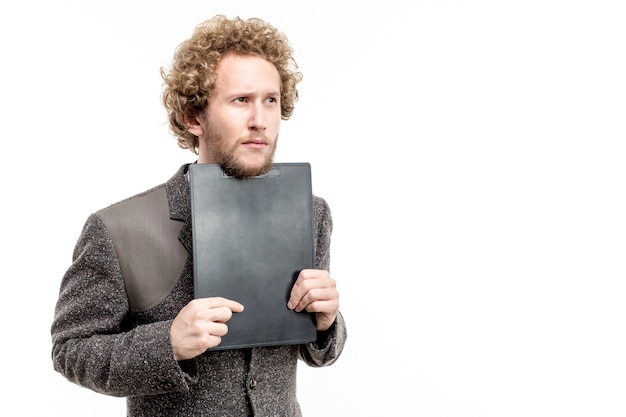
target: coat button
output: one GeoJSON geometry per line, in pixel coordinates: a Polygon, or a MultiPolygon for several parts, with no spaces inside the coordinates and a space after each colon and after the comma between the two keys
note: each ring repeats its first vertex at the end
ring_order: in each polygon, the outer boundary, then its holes
{"type": "Polygon", "coordinates": [[[256,385],[256,381],[255,380],[251,380],[249,385],[250,389],[255,389],[256,385]]]}

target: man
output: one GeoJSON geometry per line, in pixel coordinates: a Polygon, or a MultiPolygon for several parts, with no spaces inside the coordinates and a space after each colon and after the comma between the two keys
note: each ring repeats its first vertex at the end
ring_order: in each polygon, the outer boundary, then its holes
{"type": "MultiPolygon", "coordinates": [[[[218,346],[228,330],[228,319],[246,308],[237,301],[216,296],[194,299],[190,196],[186,163],[164,184],[100,210],[88,218],[74,250],[73,261],[62,281],[52,326],[52,358],[55,369],[72,382],[107,395],[127,397],[128,416],[301,416],[296,394],[297,360],[315,367],[332,365],[342,353],[347,331],[339,309],[339,298],[335,281],[329,274],[329,250],[332,222],[327,202],[314,195],[315,269],[302,270],[294,284],[287,305],[291,310],[311,312],[315,320],[318,340],[305,344],[242,349],[206,350],[218,346]]],[[[218,15],[198,26],[192,37],[178,47],[170,72],[161,71],[165,84],[162,101],[168,112],[171,131],[177,136],[179,146],[198,154],[197,163],[218,163],[227,174],[244,179],[266,173],[272,165],[281,120],[289,120],[298,97],[296,84],[302,80],[286,37],[261,19],[229,19],[218,15]]]]}

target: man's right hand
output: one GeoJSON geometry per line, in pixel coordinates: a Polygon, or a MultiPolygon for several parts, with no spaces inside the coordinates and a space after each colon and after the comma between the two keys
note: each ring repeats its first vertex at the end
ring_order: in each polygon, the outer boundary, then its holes
{"type": "Polygon", "coordinates": [[[221,337],[228,333],[228,328],[226,323],[234,313],[242,312],[245,306],[235,301],[220,297],[194,299],[184,306],[173,321],[170,330],[171,342],[175,358],[179,361],[193,358],[201,354],[210,348],[217,346],[221,343],[221,337]]]}

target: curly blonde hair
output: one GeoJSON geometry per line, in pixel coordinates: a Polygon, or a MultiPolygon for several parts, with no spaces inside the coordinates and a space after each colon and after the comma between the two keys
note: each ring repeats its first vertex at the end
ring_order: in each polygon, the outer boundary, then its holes
{"type": "Polygon", "coordinates": [[[216,67],[227,53],[233,52],[237,54],[259,56],[274,64],[281,78],[281,118],[287,121],[293,113],[295,102],[299,99],[296,85],[303,79],[293,55],[293,50],[284,34],[268,23],[258,18],[243,19],[239,18],[229,19],[223,15],[218,15],[196,26],[192,37],[180,44],[175,51],[172,65],[168,73],[161,67],[161,76],[164,81],[164,89],[162,95],[162,102],[167,111],[170,131],[177,138],[179,147],[198,153],[199,139],[185,129],[185,122],[199,115],[207,108],[211,93],[215,87],[216,79],[216,67]]]}

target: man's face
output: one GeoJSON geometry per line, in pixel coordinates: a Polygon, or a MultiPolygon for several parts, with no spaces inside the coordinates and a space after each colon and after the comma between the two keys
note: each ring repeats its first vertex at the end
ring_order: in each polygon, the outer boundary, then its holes
{"type": "Polygon", "coordinates": [[[281,118],[280,95],[280,77],[273,64],[259,57],[229,54],[218,64],[216,86],[211,95],[207,110],[188,126],[189,131],[200,138],[199,155],[198,163],[215,163],[220,165],[227,175],[246,178],[264,174],[269,170],[272,164],[277,142],[281,118]]]}

